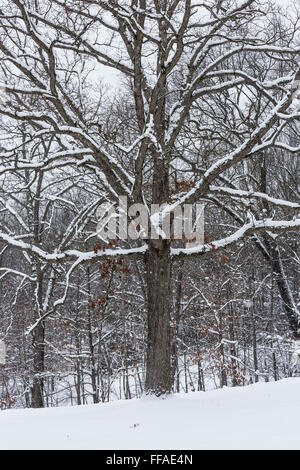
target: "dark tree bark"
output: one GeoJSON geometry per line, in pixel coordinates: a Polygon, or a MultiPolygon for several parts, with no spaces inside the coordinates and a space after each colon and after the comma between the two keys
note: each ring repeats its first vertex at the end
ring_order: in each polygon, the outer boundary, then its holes
{"type": "Polygon", "coordinates": [[[44,370],[45,349],[44,344],[44,325],[41,321],[36,328],[34,333],[33,342],[33,352],[34,356],[33,361],[34,373],[32,389],[32,408],[40,408],[44,407],[43,392],[43,380],[41,374],[44,370]]]}
{"type": "MultiPolygon", "coordinates": [[[[145,387],[146,393],[153,393],[159,395],[171,392],[173,382],[171,362],[171,326],[170,322],[171,296],[171,258],[170,253],[171,241],[166,239],[153,239],[152,236],[149,242],[149,250],[146,260],[147,277],[148,323],[147,357],[146,378],[145,387]]],[[[169,169],[164,163],[159,154],[155,154],[155,160],[152,187],[152,198],[153,204],[162,204],[166,202],[169,196],[169,169]]],[[[164,103],[161,103],[162,109],[158,110],[161,114],[161,128],[161,132],[164,133],[164,103]]]]}
{"type": "Polygon", "coordinates": [[[158,240],[157,243],[150,241],[149,253],[147,259],[148,308],[148,330],[147,353],[146,381],[145,385],[146,393],[154,393],[157,395],[168,393],[172,390],[171,343],[170,310],[171,289],[170,287],[171,273],[170,246],[170,240],[158,240]]]}
{"type": "Polygon", "coordinates": [[[282,263],[281,261],[279,249],[278,247],[271,249],[271,260],[270,260],[275,276],[279,292],[283,302],[284,307],[293,337],[296,340],[300,339],[300,329],[299,320],[296,313],[293,303],[292,295],[289,289],[288,282],[283,271],[282,263]]]}

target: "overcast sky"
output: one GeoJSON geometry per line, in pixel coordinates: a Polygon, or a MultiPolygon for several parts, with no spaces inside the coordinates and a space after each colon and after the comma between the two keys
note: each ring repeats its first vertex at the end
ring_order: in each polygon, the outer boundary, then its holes
{"type": "MultiPolygon", "coordinates": [[[[97,71],[95,72],[99,77],[102,80],[109,85],[115,88],[118,88],[120,84],[120,72],[119,72],[112,68],[103,66],[99,64],[97,67],[97,71]]],[[[280,6],[290,6],[295,4],[299,6],[300,8],[299,1],[300,0],[272,0],[273,2],[274,3],[279,5],[280,6]]]]}

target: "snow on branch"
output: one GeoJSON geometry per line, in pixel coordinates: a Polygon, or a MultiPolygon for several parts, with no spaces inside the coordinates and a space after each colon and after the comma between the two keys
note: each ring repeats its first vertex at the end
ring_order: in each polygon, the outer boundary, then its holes
{"type": "Polygon", "coordinates": [[[300,230],[300,218],[296,218],[289,221],[275,221],[270,219],[262,220],[255,220],[246,224],[231,235],[222,239],[206,244],[190,248],[175,248],[171,250],[172,258],[186,256],[196,256],[226,248],[234,244],[252,234],[258,231],[262,231],[281,232],[291,230],[300,230]]]}
{"type": "Polygon", "coordinates": [[[266,201],[276,206],[282,207],[286,207],[294,209],[300,209],[300,204],[272,197],[264,193],[252,191],[246,191],[229,188],[224,187],[210,186],[210,192],[240,198],[244,198],[251,199],[253,198],[266,201]]]}
{"type": "Polygon", "coordinates": [[[1,241],[7,244],[11,247],[28,253],[38,258],[42,261],[52,264],[73,261],[79,264],[94,261],[112,258],[123,257],[138,258],[146,252],[148,248],[146,244],[140,247],[125,249],[107,249],[98,252],[92,251],[83,252],[79,250],[73,249],[57,252],[49,253],[32,244],[17,240],[13,237],[2,232],[0,232],[0,241],[1,241]]]}

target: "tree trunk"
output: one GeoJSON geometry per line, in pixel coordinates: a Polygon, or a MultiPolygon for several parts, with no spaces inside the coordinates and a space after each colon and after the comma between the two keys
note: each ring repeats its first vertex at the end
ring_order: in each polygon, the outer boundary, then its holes
{"type": "Polygon", "coordinates": [[[177,345],[178,331],[181,314],[182,285],[183,277],[183,261],[176,267],[179,271],[177,281],[177,286],[175,298],[174,309],[174,314],[172,318],[173,326],[171,330],[171,353],[172,375],[172,382],[176,381],[176,385],[175,390],[179,393],[180,389],[179,378],[179,370],[178,349],[177,345]]]}
{"type": "MultiPolygon", "coordinates": [[[[34,373],[32,389],[32,408],[40,408],[44,407],[43,393],[44,387],[43,378],[43,374],[45,370],[45,321],[40,321],[33,332],[33,367],[34,373]]],[[[40,263],[38,262],[35,266],[37,278],[37,282],[36,295],[37,293],[36,316],[38,320],[43,314],[42,304],[43,292],[43,275],[42,275],[40,263]]]]}
{"type": "Polygon", "coordinates": [[[293,337],[296,341],[300,339],[300,334],[299,321],[296,310],[287,280],[284,273],[281,259],[279,249],[277,248],[272,251],[272,263],[273,269],[275,273],[275,277],[277,284],[283,303],[287,316],[293,337]]]}
{"type": "Polygon", "coordinates": [[[34,357],[33,359],[34,373],[32,389],[32,408],[40,408],[44,407],[43,394],[43,380],[41,374],[44,370],[44,325],[42,321],[36,328],[34,333],[33,344],[33,351],[34,357]]]}
{"type": "Polygon", "coordinates": [[[150,240],[149,247],[149,253],[146,260],[147,268],[148,320],[148,331],[145,388],[147,393],[153,393],[159,395],[171,392],[172,384],[171,353],[171,339],[170,308],[171,290],[170,285],[171,273],[170,240],[150,240]]]}

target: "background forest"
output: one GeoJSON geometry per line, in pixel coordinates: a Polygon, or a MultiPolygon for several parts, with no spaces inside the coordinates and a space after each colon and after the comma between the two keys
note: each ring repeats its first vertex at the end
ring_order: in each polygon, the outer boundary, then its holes
{"type": "Polygon", "coordinates": [[[300,285],[299,203],[300,177],[300,136],[297,88],[299,76],[299,15],[295,6],[287,13],[272,2],[227,0],[198,2],[169,0],[159,1],[0,0],[0,77],[2,81],[0,112],[0,336],[7,348],[6,365],[0,365],[0,408],[55,406],[94,403],[141,396],[145,392],[186,392],[275,380],[297,374],[292,358],[299,335],[300,285]],[[96,235],[96,209],[102,201],[115,202],[120,194],[129,195],[134,203],[205,202],[205,245],[196,252],[187,251],[183,240],[157,246],[148,241],[114,240],[105,247],[96,235]],[[156,349],[156,338],[161,334],[166,341],[156,349]]]}

